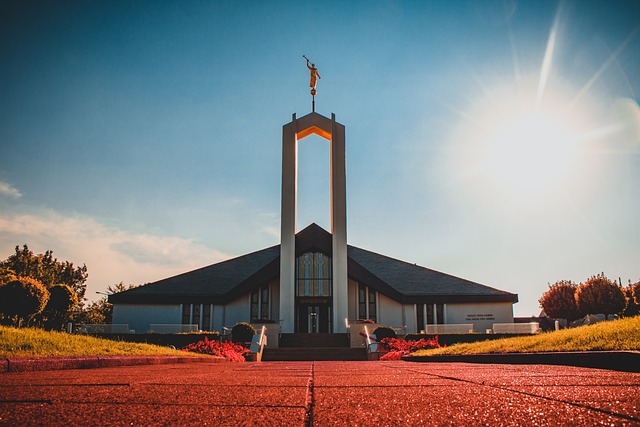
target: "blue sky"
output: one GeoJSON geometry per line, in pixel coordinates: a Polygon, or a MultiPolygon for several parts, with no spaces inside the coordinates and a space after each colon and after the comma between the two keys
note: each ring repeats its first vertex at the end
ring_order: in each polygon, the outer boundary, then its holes
{"type": "MultiPolygon", "coordinates": [[[[306,54],[320,70],[316,110],[329,117],[332,112],[347,129],[348,242],[355,245],[521,295],[515,315],[538,314],[538,299],[550,283],[563,279],[579,282],[601,272],[624,283],[640,280],[640,108],[640,4],[634,1],[503,1],[339,2],[124,1],[104,2],[3,2],[0,11],[0,257],[4,259],[25,242],[38,254],[50,248],[58,258],[89,267],[88,297],[115,283],[145,283],[279,243],[281,140],[282,125],[311,111],[307,71],[302,55],[306,54]]],[[[329,229],[328,143],[312,136],[300,143],[299,230],[313,221],[329,229]]]]}

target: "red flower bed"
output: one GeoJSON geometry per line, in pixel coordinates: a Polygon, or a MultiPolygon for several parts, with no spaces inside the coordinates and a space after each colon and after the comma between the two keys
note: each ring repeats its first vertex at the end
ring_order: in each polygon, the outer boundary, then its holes
{"type": "Polygon", "coordinates": [[[234,362],[245,362],[244,354],[250,351],[241,345],[229,342],[222,342],[215,340],[209,340],[206,336],[204,340],[188,345],[181,350],[203,354],[208,354],[224,358],[227,360],[234,362]]]}
{"type": "Polygon", "coordinates": [[[439,348],[440,346],[437,335],[434,338],[428,339],[423,338],[417,341],[409,341],[398,338],[387,338],[382,340],[381,343],[389,349],[389,352],[380,358],[380,360],[400,360],[402,356],[408,355],[418,350],[425,349],[439,348]]]}

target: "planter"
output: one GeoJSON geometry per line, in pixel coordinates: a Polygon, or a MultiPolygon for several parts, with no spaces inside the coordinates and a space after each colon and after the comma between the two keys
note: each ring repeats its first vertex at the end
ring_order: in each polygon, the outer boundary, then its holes
{"type": "Polygon", "coordinates": [[[350,348],[366,348],[366,339],[364,333],[365,325],[370,335],[374,333],[372,332],[380,325],[373,323],[350,323],[350,348]]]}
{"type": "Polygon", "coordinates": [[[267,338],[266,346],[272,348],[279,348],[279,343],[280,325],[276,323],[253,323],[251,324],[256,330],[258,334],[263,326],[266,326],[266,330],[265,334],[267,338]]]}

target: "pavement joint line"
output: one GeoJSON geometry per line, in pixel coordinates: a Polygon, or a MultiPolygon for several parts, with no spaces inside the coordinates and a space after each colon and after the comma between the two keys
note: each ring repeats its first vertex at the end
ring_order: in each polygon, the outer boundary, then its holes
{"type": "Polygon", "coordinates": [[[140,383],[137,385],[144,386],[169,386],[192,387],[199,387],[222,388],[242,388],[251,387],[252,389],[259,388],[276,388],[280,389],[287,388],[297,388],[299,389],[304,388],[308,388],[308,384],[306,385],[281,385],[273,386],[275,385],[249,384],[231,384],[227,385],[223,384],[194,384],[172,383],[140,383]]]}
{"type": "MultiPolygon", "coordinates": [[[[357,388],[360,389],[365,389],[369,388],[373,389],[378,388],[392,389],[397,388],[401,389],[414,388],[427,388],[434,387],[434,384],[408,384],[406,385],[358,385],[357,388]]],[[[337,385],[322,385],[318,386],[315,386],[315,388],[352,388],[355,386],[337,385]]],[[[440,383],[436,385],[441,386],[440,383]]]]}
{"type": "Polygon", "coordinates": [[[608,415],[625,419],[629,421],[640,422],[640,418],[635,417],[591,406],[587,404],[583,404],[562,399],[553,398],[546,396],[533,393],[529,393],[524,391],[511,389],[507,387],[496,386],[492,385],[486,385],[486,386],[500,390],[507,391],[524,395],[532,397],[540,398],[545,400],[562,403],[577,407],[594,411],[608,415]]]}
{"type": "MultiPolygon", "coordinates": [[[[55,402],[56,403],[64,404],[87,405],[116,405],[139,406],[157,405],[175,407],[219,407],[223,408],[227,407],[252,408],[276,408],[299,409],[306,409],[306,405],[286,405],[264,404],[238,404],[216,403],[168,403],[152,401],[154,402],[118,402],[96,401],[85,401],[63,400],[62,399],[55,402]]],[[[49,400],[23,400],[25,401],[16,401],[22,403],[42,403],[55,404],[54,401],[49,400]]],[[[17,402],[15,401],[0,401],[0,404],[5,402],[12,403],[17,402]]]]}
{"type": "Polygon", "coordinates": [[[5,387],[9,388],[18,387],[131,387],[131,384],[125,383],[98,383],[94,384],[86,383],[73,384],[65,383],[60,384],[54,383],[48,384],[18,384],[20,385],[12,384],[4,384],[0,385],[0,388],[5,387]]]}
{"type": "Polygon", "coordinates": [[[315,362],[312,362],[310,370],[308,383],[307,388],[306,400],[305,405],[306,412],[305,417],[305,421],[304,423],[305,427],[312,427],[314,424],[313,418],[314,398],[314,378],[315,362]]]}
{"type": "MultiPolygon", "coordinates": [[[[481,382],[477,382],[465,379],[445,376],[436,374],[428,373],[430,375],[449,380],[457,381],[491,388],[541,399],[553,402],[566,404],[572,406],[593,411],[612,416],[636,422],[640,422],[640,418],[635,417],[591,406],[587,404],[583,404],[566,400],[553,398],[546,396],[513,389],[506,387],[488,384],[483,381],[481,382]]],[[[410,372],[425,374],[424,372],[409,369],[410,372]]]]}
{"type": "Polygon", "coordinates": [[[50,400],[39,399],[33,400],[23,399],[21,400],[0,400],[0,404],[47,404],[52,405],[54,401],[50,400]]]}

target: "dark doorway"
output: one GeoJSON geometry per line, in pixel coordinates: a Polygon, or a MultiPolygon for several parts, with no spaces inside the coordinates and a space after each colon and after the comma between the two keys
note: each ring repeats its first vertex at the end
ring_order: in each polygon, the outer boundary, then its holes
{"type": "Polygon", "coordinates": [[[296,311],[296,333],[331,333],[331,304],[323,304],[313,303],[311,304],[299,304],[296,311]]]}

